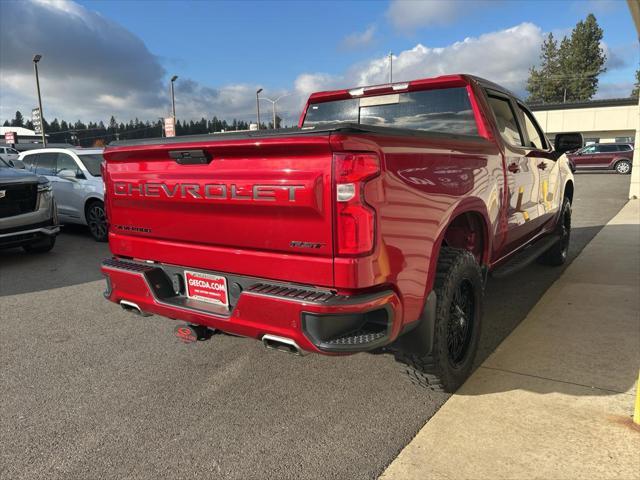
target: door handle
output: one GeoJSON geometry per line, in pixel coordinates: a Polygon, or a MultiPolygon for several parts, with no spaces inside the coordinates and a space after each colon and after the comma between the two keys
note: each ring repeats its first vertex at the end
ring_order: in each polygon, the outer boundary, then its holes
{"type": "Polygon", "coordinates": [[[537,165],[538,170],[539,169],[544,170],[547,168],[547,164],[544,162],[542,162],[537,165]]]}
{"type": "Polygon", "coordinates": [[[512,173],[517,173],[521,170],[520,169],[517,163],[512,163],[508,166],[508,170],[512,173]]]}

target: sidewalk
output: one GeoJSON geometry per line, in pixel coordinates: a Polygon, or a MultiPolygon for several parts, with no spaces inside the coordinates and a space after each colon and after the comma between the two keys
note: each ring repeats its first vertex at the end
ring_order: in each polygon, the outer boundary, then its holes
{"type": "Polygon", "coordinates": [[[640,365],[640,200],[634,200],[627,204],[598,234],[546,293],[518,327],[429,421],[381,476],[383,480],[434,479],[561,479],[590,478],[640,479],[640,428],[632,423],[636,382],[640,365]]]}

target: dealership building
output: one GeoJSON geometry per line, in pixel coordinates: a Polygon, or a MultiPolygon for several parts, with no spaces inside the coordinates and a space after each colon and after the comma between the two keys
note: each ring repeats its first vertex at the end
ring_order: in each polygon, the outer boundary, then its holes
{"type": "Polygon", "coordinates": [[[611,99],[597,100],[575,103],[559,103],[539,105],[529,105],[542,128],[550,139],[554,138],[557,133],[570,132],[581,132],[586,143],[634,142],[638,121],[639,107],[637,98],[624,98],[620,99],[611,99]]]}

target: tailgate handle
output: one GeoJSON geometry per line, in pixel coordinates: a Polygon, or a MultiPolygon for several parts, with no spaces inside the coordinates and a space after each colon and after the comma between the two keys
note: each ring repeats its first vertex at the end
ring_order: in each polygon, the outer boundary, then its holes
{"type": "Polygon", "coordinates": [[[206,164],[210,163],[212,159],[205,151],[200,149],[194,150],[173,150],[169,151],[169,156],[175,160],[178,164],[185,165],[193,165],[206,164]]]}

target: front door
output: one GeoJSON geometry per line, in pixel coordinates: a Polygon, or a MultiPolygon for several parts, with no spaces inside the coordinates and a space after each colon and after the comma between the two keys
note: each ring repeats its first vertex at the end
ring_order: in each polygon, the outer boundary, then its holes
{"type": "Polygon", "coordinates": [[[54,193],[57,200],[60,214],[72,221],[80,221],[83,205],[83,190],[84,176],[76,162],[69,154],[63,153],[58,153],[54,178],[53,183],[54,193]],[[76,175],[75,179],[62,178],[59,173],[63,171],[72,171],[76,175]]]}
{"type": "Polygon", "coordinates": [[[593,144],[584,148],[579,154],[574,156],[573,159],[577,167],[582,168],[597,168],[601,162],[600,153],[597,144],[593,144]]]}
{"type": "Polygon", "coordinates": [[[488,100],[494,114],[497,126],[504,141],[505,147],[505,161],[508,203],[507,208],[507,225],[499,255],[503,256],[513,252],[516,248],[524,244],[539,232],[540,224],[540,177],[535,157],[529,156],[528,151],[525,147],[525,137],[515,112],[515,105],[510,98],[502,94],[492,92],[488,92],[488,100]]]}
{"type": "Polygon", "coordinates": [[[555,217],[561,206],[562,196],[562,190],[560,169],[546,138],[532,113],[522,105],[518,103],[518,113],[520,117],[528,157],[533,160],[539,179],[538,183],[540,188],[538,201],[541,226],[549,222],[553,225],[555,217]]]}

